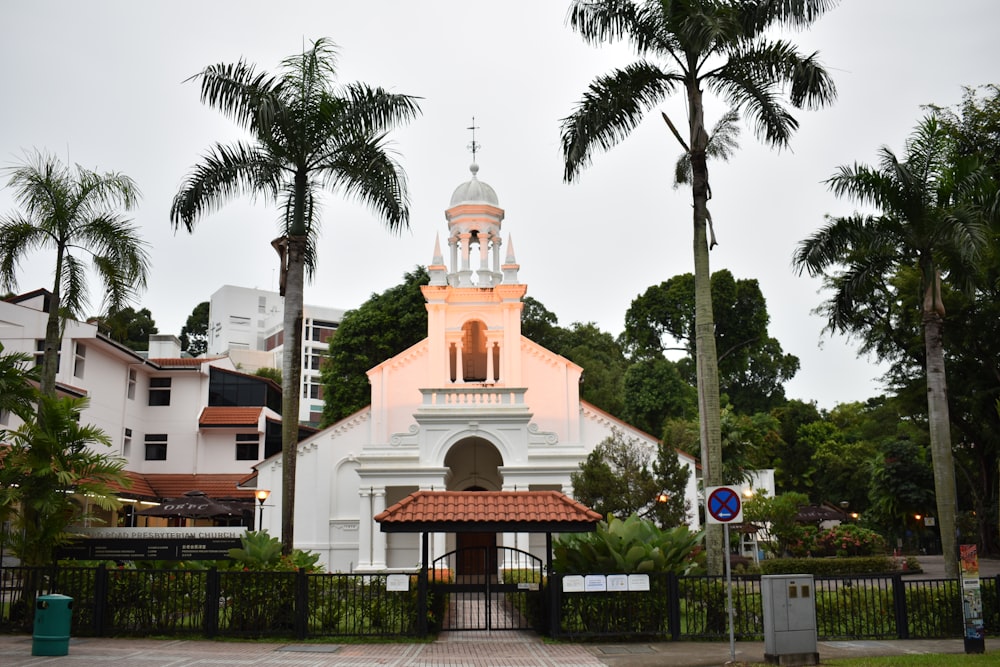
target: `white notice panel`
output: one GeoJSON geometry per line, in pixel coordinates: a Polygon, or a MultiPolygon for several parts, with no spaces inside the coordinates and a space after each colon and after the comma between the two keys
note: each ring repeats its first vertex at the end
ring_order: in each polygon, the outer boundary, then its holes
{"type": "Polygon", "coordinates": [[[586,592],[603,592],[607,590],[607,580],[605,575],[586,575],[585,580],[586,592]]]}
{"type": "Polygon", "coordinates": [[[386,587],[386,591],[409,591],[410,580],[410,576],[406,574],[389,574],[387,578],[386,587]]]}
{"type": "Polygon", "coordinates": [[[607,591],[628,591],[628,575],[624,574],[611,574],[607,576],[607,591]]]}
{"type": "Polygon", "coordinates": [[[563,578],[562,585],[563,592],[583,592],[585,589],[584,577],[580,575],[568,575],[563,578]]]}
{"type": "Polygon", "coordinates": [[[650,591],[650,586],[649,578],[648,574],[632,574],[628,576],[628,591],[650,591]]]}

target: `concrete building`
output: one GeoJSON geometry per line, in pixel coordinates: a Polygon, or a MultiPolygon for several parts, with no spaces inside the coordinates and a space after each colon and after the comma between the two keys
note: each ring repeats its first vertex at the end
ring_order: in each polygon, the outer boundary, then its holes
{"type": "MultiPolygon", "coordinates": [[[[283,346],[283,315],[284,299],[279,293],[251,288],[224,285],[210,296],[207,356],[228,355],[241,370],[251,373],[263,367],[282,368],[283,346]]],[[[345,310],[305,304],[303,313],[301,400],[299,418],[301,422],[314,424],[320,421],[323,403],[320,381],[320,363],[328,348],[328,342],[343,318],[345,310]]]]}
{"type": "MultiPolygon", "coordinates": [[[[61,394],[90,399],[80,419],[101,429],[112,438],[111,454],[124,458],[132,487],[121,494],[129,500],[121,514],[105,516],[110,525],[129,522],[132,509],[140,505],[182,495],[189,490],[201,490],[215,498],[252,500],[253,488],[241,488],[237,484],[248,476],[253,465],[281,451],[281,389],[274,382],[239,372],[229,356],[182,357],[178,339],[171,335],[152,335],[148,355],[137,353],[99,333],[96,325],[72,320],[65,325],[56,384],[61,394]]],[[[6,353],[20,352],[35,356],[40,365],[47,315],[49,292],[40,290],[0,302],[0,340],[6,353]]],[[[16,417],[0,414],[0,427],[16,428],[16,417]]]]}
{"type": "MultiPolygon", "coordinates": [[[[580,399],[581,367],[521,335],[522,300],[526,291],[509,237],[505,246],[501,227],[505,215],[494,189],[477,178],[478,167],[473,165],[471,178],[456,189],[446,212],[448,264],[437,241],[429,267],[430,284],[423,288],[428,314],[427,338],[369,371],[371,405],[299,443],[294,521],[297,547],[320,553],[328,571],[412,570],[420,560],[417,534],[382,533],[373,517],[417,490],[495,491],[554,490],[572,495],[570,476],[594,447],[617,431],[654,452],[658,441],[580,399]]],[[[506,534],[439,534],[434,536],[430,559],[462,546],[506,546],[544,555],[544,535],[506,534]]],[[[280,534],[281,460],[276,455],[257,465],[257,486],[273,492],[263,524],[273,534],[280,534]]],[[[692,508],[690,524],[698,526],[694,457],[677,451],[680,462],[692,471],[686,494],[692,508]]]]}

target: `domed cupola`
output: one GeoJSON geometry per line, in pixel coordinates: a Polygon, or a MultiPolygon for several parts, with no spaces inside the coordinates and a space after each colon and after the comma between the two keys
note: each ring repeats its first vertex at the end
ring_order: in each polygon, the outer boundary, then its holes
{"type": "Polygon", "coordinates": [[[452,196],[446,214],[448,225],[448,242],[451,259],[451,269],[447,277],[447,284],[458,287],[489,287],[497,285],[503,281],[500,250],[501,244],[501,224],[505,213],[499,206],[497,194],[492,187],[478,179],[479,166],[474,162],[470,165],[471,179],[456,188],[452,196]]]}
{"type": "Polygon", "coordinates": [[[493,206],[499,206],[497,194],[491,186],[478,180],[477,175],[480,166],[473,162],[470,166],[471,179],[456,188],[451,198],[449,208],[464,204],[485,204],[493,206]]]}

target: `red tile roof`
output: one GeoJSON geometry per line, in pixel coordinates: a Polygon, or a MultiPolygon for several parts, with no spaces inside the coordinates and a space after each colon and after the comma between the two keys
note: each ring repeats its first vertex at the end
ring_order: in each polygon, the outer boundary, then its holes
{"type": "Polygon", "coordinates": [[[453,529],[457,528],[470,531],[508,529],[526,532],[551,530],[555,531],[592,530],[601,519],[601,515],[563,494],[555,491],[505,491],[495,492],[420,491],[410,495],[376,516],[375,520],[381,523],[383,531],[394,532],[453,529]]]}
{"type": "Polygon", "coordinates": [[[254,427],[258,425],[262,407],[241,407],[219,406],[204,407],[199,419],[199,427],[226,427],[241,426],[254,427]]]}
{"type": "Polygon", "coordinates": [[[183,358],[150,358],[148,361],[160,367],[168,367],[199,368],[202,364],[222,358],[223,357],[203,358],[191,358],[185,357],[183,358]]]}
{"type": "Polygon", "coordinates": [[[123,495],[145,499],[156,499],[177,498],[192,490],[204,491],[211,499],[254,499],[254,488],[240,488],[236,485],[245,478],[247,474],[151,474],[143,475],[133,472],[125,472],[133,484],[128,489],[119,487],[118,491],[123,495]]]}

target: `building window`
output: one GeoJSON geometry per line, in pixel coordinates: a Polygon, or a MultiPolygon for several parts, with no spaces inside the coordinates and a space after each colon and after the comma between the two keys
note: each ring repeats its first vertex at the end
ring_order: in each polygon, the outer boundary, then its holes
{"type": "Polygon", "coordinates": [[[156,377],[150,378],[149,397],[149,406],[170,406],[171,384],[171,378],[167,377],[156,377]]]}
{"type": "Polygon", "coordinates": [[[258,313],[266,313],[266,304],[267,300],[265,296],[258,296],[258,313]]]}
{"type": "Polygon", "coordinates": [[[128,458],[130,455],[132,436],[132,429],[128,428],[124,428],[124,432],[122,446],[122,457],[128,458]]]}
{"type": "Polygon", "coordinates": [[[251,317],[231,315],[229,318],[229,322],[231,326],[245,327],[249,327],[251,321],[251,317]]]}
{"type": "Polygon", "coordinates": [[[9,410],[4,409],[0,409],[0,425],[5,425],[3,426],[9,425],[10,414],[9,410]]]}
{"type": "Polygon", "coordinates": [[[83,379],[84,375],[86,356],[86,347],[83,343],[77,342],[75,344],[74,365],[74,369],[73,373],[74,377],[83,379]]]}
{"type": "Polygon", "coordinates": [[[322,363],[322,359],[323,355],[319,354],[310,354],[309,357],[308,368],[312,370],[321,370],[322,363]]]}
{"type": "Polygon", "coordinates": [[[145,460],[152,461],[163,461],[167,460],[167,434],[146,434],[145,439],[145,460]]]}
{"type": "Polygon", "coordinates": [[[41,367],[43,363],[44,352],[45,348],[45,339],[36,339],[36,350],[34,355],[35,359],[35,367],[41,367]]]}
{"type": "Polygon", "coordinates": [[[251,460],[255,461],[259,459],[259,433],[251,434],[236,434],[236,460],[245,461],[251,460]]]}
{"type": "Polygon", "coordinates": [[[135,369],[128,369],[128,375],[127,398],[134,401],[136,388],[137,380],[137,373],[135,369]]]}

